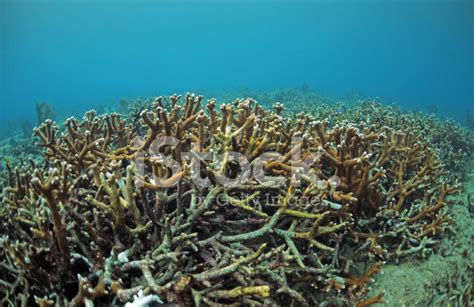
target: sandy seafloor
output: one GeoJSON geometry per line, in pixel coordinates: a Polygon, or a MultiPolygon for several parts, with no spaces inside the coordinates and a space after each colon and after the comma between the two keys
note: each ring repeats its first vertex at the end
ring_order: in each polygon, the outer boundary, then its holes
{"type": "Polygon", "coordinates": [[[462,290],[470,289],[472,295],[474,279],[474,257],[473,253],[474,247],[474,218],[469,211],[467,201],[468,193],[474,194],[474,170],[472,161],[468,179],[465,190],[455,198],[456,202],[450,208],[453,221],[452,230],[447,230],[441,240],[440,245],[434,252],[425,259],[415,256],[405,258],[399,263],[386,263],[383,268],[382,273],[376,274],[374,283],[370,285],[371,289],[369,296],[385,291],[384,298],[388,306],[449,306],[447,302],[455,300],[462,290]]]}

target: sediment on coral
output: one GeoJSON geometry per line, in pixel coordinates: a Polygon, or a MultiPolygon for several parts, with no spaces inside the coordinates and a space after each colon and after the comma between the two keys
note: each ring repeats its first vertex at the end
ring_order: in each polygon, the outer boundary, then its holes
{"type": "Polygon", "coordinates": [[[240,99],[218,106],[216,100],[204,101],[203,97],[189,94],[184,96],[157,97],[152,106],[128,116],[88,112],[81,121],[70,117],[61,128],[49,119],[35,130],[38,146],[43,149],[44,163],[35,162],[9,170],[0,213],[1,252],[0,257],[0,289],[3,304],[81,304],[100,303],[115,304],[143,300],[191,306],[225,304],[297,306],[358,303],[361,307],[383,299],[383,294],[361,301],[371,280],[383,267],[384,262],[415,254],[424,255],[436,246],[450,220],[447,210],[452,195],[458,192],[459,186],[449,175],[439,153],[423,135],[423,127],[414,126],[408,130],[383,120],[344,117],[335,122],[308,113],[287,118],[282,104],[276,104],[273,110],[263,108],[254,99],[240,99]],[[364,270],[355,270],[354,262],[370,263],[364,270]],[[167,137],[178,141],[166,144],[167,137]]]}
{"type": "Polygon", "coordinates": [[[331,126],[342,121],[347,121],[353,123],[364,123],[367,125],[375,125],[377,129],[383,129],[384,126],[400,131],[416,131],[419,139],[426,143],[429,143],[431,148],[435,151],[444,165],[443,167],[453,179],[465,181],[469,169],[468,165],[474,158],[474,133],[465,127],[450,119],[440,119],[433,115],[427,115],[421,112],[413,112],[396,105],[384,105],[377,99],[368,99],[366,100],[360,100],[356,103],[349,104],[344,101],[331,104],[327,103],[320,103],[302,106],[301,103],[294,103],[288,106],[289,110],[285,114],[289,116],[300,112],[303,107],[305,111],[328,120],[331,126]]]}
{"type": "Polygon", "coordinates": [[[407,112],[395,105],[385,106],[376,101],[367,100],[361,103],[354,113],[350,113],[356,117],[352,120],[365,119],[370,123],[379,124],[382,123],[393,128],[401,131],[414,130],[418,131],[420,139],[430,143],[432,147],[436,151],[446,170],[450,172],[450,176],[456,179],[465,179],[468,169],[467,165],[474,157],[474,134],[467,129],[451,119],[440,119],[432,115],[426,115],[420,112],[407,112]]]}

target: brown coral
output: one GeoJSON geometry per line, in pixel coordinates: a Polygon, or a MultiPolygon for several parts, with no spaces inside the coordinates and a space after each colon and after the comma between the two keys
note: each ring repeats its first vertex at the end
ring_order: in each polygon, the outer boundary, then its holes
{"type": "Polygon", "coordinates": [[[3,250],[0,255],[3,302],[18,302],[21,293],[31,303],[35,296],[40,303],[73,301],[79,304],[88,300],[106,302],[129,301],[139,292],[156,295],[164,302],[213,305],[218,303],[265,304],[287,305],[289,301],[308,306],[324,300],[323,291],[350,291],[351,299],[358,296],[380,267],[379,261],[361,278],[349,273],[350,263],[344,255],[349,248],[365,260],[369,255],[382,259],[399,257],[417,250],[427,239],[439,235],[448,219],[444,212],[448,196],[457,192],[457,187],[445,179],[443,166],[434,150],[421,139],[416,129],[407,132],[376,124],[354,123],[342,120],[335,125],[303,113],[292,119],[282,118],[283,106],[275,105],[276,112],[265,110],[252,99],[240,99],[217,108],[215,99],[203,106],[203,97],[187,94],[181,106],[181,97],[157,98],[152,109],[141,111],[141,121],[127,120],[116,114],[98,115],[89,111],[81,122],[71,117],[61,129],[48,120],[34,131],[44,150],[45,164],[17,171],[11,177],[0,213],[3,250]],[[174,137],[175,143],[160,142],[165,137],[174,137]]]}

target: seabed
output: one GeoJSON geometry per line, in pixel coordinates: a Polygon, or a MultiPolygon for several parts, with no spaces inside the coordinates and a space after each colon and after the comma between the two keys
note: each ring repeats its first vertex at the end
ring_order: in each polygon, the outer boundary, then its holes
{"type": "Polygon", "coordinates": [[[220,94],[217,100],[191,94],[121,101],[118,106],[100,107],[101,112],[87,112],[82,119],[51,120],[52,108],[48,103],[37,104],[39,124],[32,136],[12,136],[0,142],[2,201],[0,205],[0,290],[1,304],[16,306],[37,304],[41,306],[93,305],[158,306],[169,304],[185,306],[367,306],[372,305],[403,306],[467,306],[473,304],[474,172],[472,157],[474,142],[472,131],[452,121],[355,96],[337,100],[321,97],[307,88],[297,90],[247,91],[220,94]],[[262,162],[262,173],[253,173],[243,185],[231,186],[223,179],[243,177],[245,168],[232,160],[232,153],[238,153],[247,158],[254,168],[263,153],[279,153],[262,162]],[[177,138],[176,144],[151,151],[158,137],[177,138]],[[260,180],[282,177],[282,186],[266,186],[260,180]],[[213,159],[201,161],[195,169],[193,163],[202,152],[211,152],[213,159]],[[313,155],[317,155],[298,182],[295,170],[305,166],[313,155]],[[166,163],[166,155],[173,158],[181,168],[175,172],[166,163]],[[195,174],[206,176],[211,186],[200,187],[195,174]]]}

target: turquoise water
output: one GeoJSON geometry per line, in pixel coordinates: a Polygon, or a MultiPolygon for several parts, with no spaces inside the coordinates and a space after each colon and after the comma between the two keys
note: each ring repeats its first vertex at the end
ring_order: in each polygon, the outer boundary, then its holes
{"type": "Polygon", "coordinates": [[[436,106],[440,114],[464,121],[466,110],[474,100],[474,1],[236,1],[116,1],[0,0],[1,54],[0,122],[4,125],[22,119],[36,120],[34,104],[37,100],[46,100],[52,103],[60,115],[76,114],[101,104],[113,103],[124,97],[148,96],[163,93],[237,89],[241,88],[266,89],[307,85],[319,92],[329,95],[343,95],[349,92],[356,92],[424,110],[436,106]]]}

